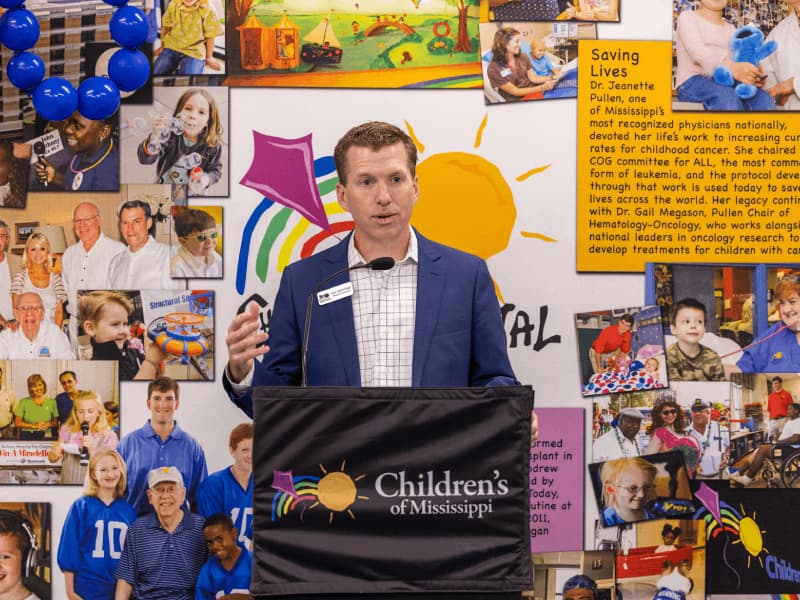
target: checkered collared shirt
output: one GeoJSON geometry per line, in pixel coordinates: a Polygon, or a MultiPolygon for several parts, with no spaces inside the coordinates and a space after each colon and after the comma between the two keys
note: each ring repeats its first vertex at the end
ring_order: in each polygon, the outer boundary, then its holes
{"type": "MultiPolygon", "coordinates": [[[[352,302],[362,387],[411,386],[415,324],[418,263],[418,245],[415,233],[411,230],[408,250],[405,257],[388,270],[381,271],[366,269],[351,271],[350,280],[353,286],[352,302]]],[[[348,267],[367,263],[355,247],[354,236],[351,236],[348,247],[348,267]]]]}

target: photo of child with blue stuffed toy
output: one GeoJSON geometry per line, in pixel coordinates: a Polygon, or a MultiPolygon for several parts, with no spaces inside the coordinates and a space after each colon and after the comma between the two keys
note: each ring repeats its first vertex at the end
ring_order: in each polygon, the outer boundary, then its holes
{"type": "Polygon", "coordinates": [[[800,52],[800,43],[784,31],[793,25],[796,30],[797,17],[794,13],[800,8],[800,0],[792,0],[788,4],[778,0],[767,0],[754,7],[739,0],[674,0],[674,36],[676,60],[674,71],[675,99],[672,110],[747,111],[771,111],[777,109],[800,109],[800,101],[794,88],[795,68],[790,60],[800,52]]]}

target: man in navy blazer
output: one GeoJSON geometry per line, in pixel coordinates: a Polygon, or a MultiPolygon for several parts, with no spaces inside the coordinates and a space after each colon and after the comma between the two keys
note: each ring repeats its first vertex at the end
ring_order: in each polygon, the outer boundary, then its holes
{"type": "MultiPolygon", "coordinates": [[[[253,303],[230,324],[227,337],[229,360],[223,383],[232,400],[249,416],[253,416],[249,386],[300,385],[302,377],[301,351],[307,299],[317,285],[336,271],[382,257],[391,257],[398,263],[391,269],[405,269],[417,278],[410,322],[398,325],[399,336],[406,335],[412,358],[410,368],[401,368],[392,384],[412,386],[485,386],[518,384],[510,364],[497,296],[485,262],[479,258],[428,240],[409,226],[412,209],[417,200],[416,147],[403,131],[387,123],[371,122],[353,128],[338,142],[334,155],[340,182],[337,186],[338,203],[354,217],[354,233],[334,247],[289,266],[283,273],[267,335],[259,330],[258,307],[253,303]],[[253,358],[265,354],[259,364],[253,358]]],[[[325,291],[344,285],[345,296],[321,306],[315,297],[307,357],[307,384],[312,385],[373,386],[371,372],[366,381],[359,360],[368,342],[359,339],[352,300],[366,294],[382,294],[386,291],[359,290],[359,279],[346,272],[326,283],[325,291]]],[[[386,334],[379,331],[369,343],[379,345],[386,334]]],[[[375,314],[366,314],[360,320],[375,319],[375,314]]],[[[392,312],[403,313],[390,303],[392,312]]]]}

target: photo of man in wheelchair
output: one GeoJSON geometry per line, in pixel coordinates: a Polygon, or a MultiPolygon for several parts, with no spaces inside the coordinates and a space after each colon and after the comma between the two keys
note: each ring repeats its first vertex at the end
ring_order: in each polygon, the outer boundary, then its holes
{"type": "Polygon", "coordinates": [[[740,469],[740,473],[731,477],[733,483],[745,487],[749,487],[757,481],[760,475],[769,488],[775,486],[791,488],[800,487],[800,403],[791,403],[787,409],[787,419],[777,440],[772,443],[764,443],[760,445],[735,465],[740,469]]]}

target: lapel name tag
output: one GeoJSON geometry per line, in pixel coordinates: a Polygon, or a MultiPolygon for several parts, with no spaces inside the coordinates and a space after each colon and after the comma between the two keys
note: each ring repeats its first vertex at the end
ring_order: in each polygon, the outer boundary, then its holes
{"type": "Polygon", "coordinates": [[[351,282],[347,282],[318,292],[317,297],[319,305],[324,305],[353,295],[353,287],[351,282]]]}

